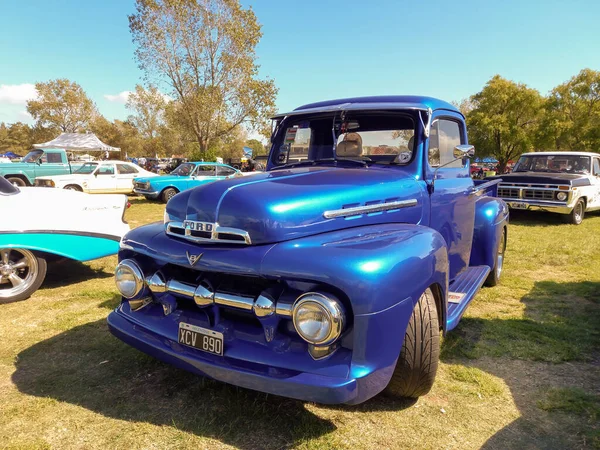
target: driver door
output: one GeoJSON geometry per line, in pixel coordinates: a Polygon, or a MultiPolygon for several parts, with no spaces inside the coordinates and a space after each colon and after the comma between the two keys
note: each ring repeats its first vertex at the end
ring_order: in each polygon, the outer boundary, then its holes
{"type": "Polygon", "coordinates": [[[127,164],[116,164],[117,173],[116,178],[116,182],[117,186],[116,188],[117,192],[122,193],[129,193],[133,192],[133,181],[135,177],[139,176],[139,172],[133,165],[127,164]]]}
{"type": "Polygon", "coordinates": [[[117,189],[117,181],[114,164],[103,164],[98,167],[90,178],[89,184],[89,189],[90,193],[114,193],[117,189]]]}
{"type": "Polygon", "coordinates": [[[455,146],[467,143],[466,130],[460,117],[449,112],[433,116],[426,157],[426,175],[429,183],[433,183],[434,187],[430,197],[431,210],[430,217],[430,227],[438,231],[443,237],[447,243],[449,260],[449,280],[452,280],[463,271],[468,268],[474,231],[475,205],[474,184],[469,173],[469,164],[464,165],[462,160],[454,161],[453,151],[455,146]]]}

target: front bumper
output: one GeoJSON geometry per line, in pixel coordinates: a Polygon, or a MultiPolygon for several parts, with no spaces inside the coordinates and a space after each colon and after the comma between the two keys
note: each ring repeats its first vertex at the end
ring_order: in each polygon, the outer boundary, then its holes
{"type": "Polygon", "coordinates": [[[507,198],[503,198],[509,207],[509,208],[517,210],[523,210],[540,211],[551,212],[561,214],[569,214],[572,212],[574,205],[568,204],[561,202],[538,201],[521,199],[517,200],[507,198]]]}
{"type": "Polygon", "coordinates": [[[120,307],[108,316],[108,325],[112,334],[129,345],[160,360],[196,374],[245,388],[276,395],[325,404],[356,404],[364,401],[380,392],[388,383],[394,369],[394,365],[377,370],[369,370],[363,367],[350,372],[361,376],[332,376],[271,367],[259,369],[259,365],[255,363],[245,368],[236,363],[237,359],[229,358],[227,350],[224,357],[218,357],[181,345],[175,340],[170,339],[130,319],[120,307]]]}
{"type": "Polygon", "coordinates": [[[136,194],[145,196],[146,197],[154,199],[158,198],[161,192],[157,191],[141,190],[136,188],[132,191],[136,194]]]}

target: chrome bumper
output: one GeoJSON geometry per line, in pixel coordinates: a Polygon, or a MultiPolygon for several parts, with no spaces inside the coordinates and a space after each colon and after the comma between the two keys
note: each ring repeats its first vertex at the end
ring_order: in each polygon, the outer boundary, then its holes
{"type": "Polygon", "coordinates": [[[562,202],[537,201],[529,200],[520,200],[516,201],[505,198],[504,199],[510,209],[521,210],[543,211],[564,214],[569,214],[572,212],[574,205],[562,203],[562,202]]]}
{"type": "Polygon", "coordinates": [[[156,198],[159,196],[160,192],[156,191],[150,191],[142,190],[135,188],[134,188],[133,192],[139,195],[142,195],[147,197],[156,198]]]}

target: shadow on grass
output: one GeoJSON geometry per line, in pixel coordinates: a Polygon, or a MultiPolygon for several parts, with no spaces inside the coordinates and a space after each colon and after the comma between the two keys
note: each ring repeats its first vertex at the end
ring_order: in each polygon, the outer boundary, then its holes
{"type": "Polygon", "coordinates": [[[106,272],[103,268],[95,269],[86,264],[66,258],[49,263],[46,278],[41,288],[55,288],[92,279],[102,279],[114,276],[113,272],[106,272]]]}
{"type": "Polygon", "coordinates": [[[108,417],[135,422],[145,422],[157,425],[170,426],[201,436],[212,438],[243,449],[286,448],[299,442],[331,433],[336,428],[330,421],[319,418],[306,409],[303,402],[264,394],[205,379],[164,364],[125,345],[108,332],[105,319],[74,328],[31,347],[18,354],[13,381],[21,392],[40,397],[48,397],[84,407],[108,417]]]}
{"type": "MultiPolygon", "coordinates": [[[[520,300],[526,305],[524,317],[519,319],[494,319],[466,318],[461,321],[460,326],[446,337],[442,347],[441,358],[444,362],[461,364],[479,369],[503,379],[511,390],[512,396],[521,413],[521,417],[490,438],[483,447],[491,449],[518,448],[564,448],[573,442],[566,442],[564,437],[581,433],[581,442],[600,432],[597,425],[590,425],[583,419],[556,416],[552,419],[563,425],[549,430],[530,417],[531,410],[540,400],[540,392],[530,388],[545,374],[528,373],[531,363],[516,364],[513,366],[523,368],[523,373],[515,373],[503,366],[505,359],[492,360],[480,358],[487,357],[497,358],[504,357],[525,361],[538,361],[551,364],[572,361],[592,361],[591,367],[597,366],[600,346],[600,282],[559,283],[547,281],[536,282],[531,291],[520,300]],[[537,377],[533,381],[526,378],[537,377]]],[[[578,375],[572,365],[565,370],[572,370],[572,378],[567,378],[574,384],[578,382],[578,375]]]]}
{"type": "MultiPolygon", "coordinates": [[[[532,227],[547,226],[564,226],[567,222],[568,215],[539,211],[524,211],[511,209],[510,214],[510,222],[516,225],[532,227]]],[[[585,218],[600,217],[600,211],[595,211],[585,213],[585,218]]]]}

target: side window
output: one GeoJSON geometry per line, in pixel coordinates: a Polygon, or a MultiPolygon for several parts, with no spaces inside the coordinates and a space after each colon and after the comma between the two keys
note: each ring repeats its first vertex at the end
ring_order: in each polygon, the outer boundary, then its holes
{"type": "Polygon", "coordinates": [[[46,154],[45,153],[45,157],[47,155],[47,163],[62,163],[62,158],[60,153],[50,153],[46,154]]]}
{"type": "Polygon", "coordinates": [[[117,164],[117,172],[120,174],[136,174],[139,172],[134,167],[126,164],[117,164]]]}
{"type": "Polygon", "coordinates": [[[234,174],[235,172],[236,171],[228,167],[220,166],[217,169],[217,175],[220,176],[229,176],[234,174]]]}
{"type": "Polygon", "coordinates": [[[115,173],[114,166],[100,166],[97,173],[99,174],[97,175],[114,175],[115,173]]]}
{"type": "Polygon", "coordinates": [[[216,168],[215,166],[209,165],[201,165],[203,166],[198,166],[197,171],[195,175],[198,176],[215,176],[216,168]]]}
{"type": "Polygon", "coordinates": [[[48,155],[45,151],[41,156],[39,160],[42,163],[47,163],[48,161],[48,155]]]}
{"type": "Polygon", "coordinates": [[[461,144],[461,140],[460,127],[458,123],[450,120],[440,119],[432,123],[429,140],[429,148],[428,159],[431,167],[437,167],[441,165],[449,164],[443,167],[452,168],[459,168],[463,167],[462,160],[458,160],[451,162],[455,159],[453,155],[453,151],[456,146],[461,144]]]}
{"type": "Polygon", "coordinates": [[[593,174],[596,176],[600,176],[600,159],[598,158],[594,158],[593,167],[593,174]]]}

